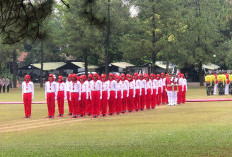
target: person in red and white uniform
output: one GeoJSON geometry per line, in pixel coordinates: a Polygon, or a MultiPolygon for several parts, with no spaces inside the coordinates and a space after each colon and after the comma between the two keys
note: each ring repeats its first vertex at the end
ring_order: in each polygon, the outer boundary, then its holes
{"type": "Polygon", "coordinates": [[[81,91],[81,99],[79,103],[79,109],[80,117],[84,117],[86,113],[87,102],[89,90],[88,89],[88,82],[84,80],[86,79],[85,75],[83,75],[80,77],[81,91]]]}
{"type": "Polygon", "coordinates": [[[69,112],[67,116],[72,116],[73,112],[73,109],[70,97],[71,97],[70,94],[70,85],[72,81],[72,74],[69,74],[67,79],[66,82],[66,94],[68,103],[69,111],[69,112]]]}
{"type": "Polygon", "coordinates": [[[172,100],[173,90],[172,92],[173,88],[173,85],[171,77],[171,75],[168,75],[166,79],[166,89],[165,90],[167,91],[168,99],[168,105],[171,106],[173,105],[173,98],[172,100]]]}
{"type": "Polygon", "coordinates": [[[34,98],[34,86],[33,81],[32,83],[29,75],[25,75],[25,78],[23,83],[22,84],[22,96],[24,104],[25,117],[23,118],[31,118],[31,105],[32,101],[34,98]]]}
{"type": "Polygon", "coordinates": [[[106,78],[106,75],[105,74],[101,74],[102,88],[102,93],[101,108],[101,113],[103,117],[105,117],[107,113],[108,103],[109,98],[110,94],[109,87],[109,83],[106,78]]]}
{"type": "Polygon", "coordinates": [[[91,94],[90,96],[93,108],[93,118],[98,118],[98,117],[100,114],[100,102],[102,98],[102,82],[99,80],[98,79],[99,77],[97,73],[96,73],[93,75],[93,79],[90,83],[91,94]]]}
{"type": "Polygon", "coordinates": [[[73,118],[78,118],[79,112],[79,103],[81,102],[79,102],[81,99],[81,83],[76,79],[78,79],[76,74],[73,74],[72,80],[73,79],[70,85],[70,94],[71,98],[70,98],[72,103],[73,111],[72,119],[73,118]]]}
{"type": "Polygon", "coordinates": [[[178,82],[178,78],[174,75],[173,74],[172,80],[173,86],[172,99],[173,104],[171,105],[177,105],[177,93],[179,89],[177,88],[179,87],[178,82]]]}
{"type": "Polygon", "coordinates": [[[167,104],[168,100],[168,98],[167,93],[165,89],[166,89],[166,78],[164,73],[161,73],[162,86],[163,90],[161,91],[163,91],[162,96],[162,104],[167,104]]]}
{"type": "Polygon", "coordinates": [[[54,82],[54,78],[53,74],[49,74],[48,80],[45,84],[45,98],[47,101],[48,113],[48,117],[46,117],[52,119],[54,118],[55,110],[55,100],[57,100],[57,85],[55,81],[54,82]]]}
{"type": "Polygon", "coordinates": [[[183,84],[182,88],[183,94],[183,103],[187,102],[186,101],[186,97],[187,85],[187,81],[183,73],[181,76],[183,79],[183,84]]]}
{"type": "Polygon", "coordinates": [[[131,75],[129,74],[125,75],[127,76],[127,79],[129,83],[129,92],[128,103],[128,107],[127,107],[129,112],[133,112],[134,108],[135,108],[134,105],[134,101],[136,94],[136,90],[135,81],[133,81],[133,79],[131,75]]]}
{"type": "Polygon", "coordinates": [[[141,89],[140,104],[140,108],[139,108],[141,111],[144,110],[145,104],[145,84],[146,82],[143,77],[143,74],[139,74],[140,84],[141,89]]]}
{"type": "Polygon", "coordinates": [[[58,80],[57,85],[58,86],[57,89],[58,89],[57,100],[59,113],[58,117],[63,117],[64,113],[64,100],[68,99],[67,98],[66,91],[66,85],[63,81],[63,77],[62,76],[58,76],[58,80]]]}
{"type": "Polygon", "coordinates": [[[150,76],[152,84],[153,94],[151,98],[151,107],[153,110],[156,106],[157,104],[157,98],[158,88],[157,84],[156,75],[154,74],[150,74],[150,76]]]}
{"type": "Polygon", "coordinates": [[[121,80],[123,92],[122,105],[122,113],[125,113],[127,110],[127,108],[128,104],[127,106],[129,94],[129,84],[128,80],[126,80],[125,74],[121,74],[121,80]]]}
{"type": "Polygon", "coordinates": [[[134,81],[136,93],[135,94],[134,104],[134,108],[137,112],[141,107],[141,102],[140,104],[141,99],[140,98],[142,94],[141,85],[141,81],[139,80],[138,73],[134,73],[132,81],[133,79],[134,81]]]}
{"type": "Polygon", "coordinates": [[[116,114],[117,114],[119,115],[122,111],[122,105],[123,93],[123,89],[121,79],[121,77],[117,75],[115,75],[115,79],[117,83],[116,86],[116,99],[115,110],[116,114]]]}
{"type": "Polygon", "coordinates": [[[151,109],[151,99],[153,95],[152,82],[150,79],[148,74],[146,74],[144,75],[145,83],[145,101],[146,109],[149,110],[151,109]]]}
{"type": "Polygon", "coordinates": [[[160,74],[157,74],[157,85],[158,89],[157,96],[157,104],[160,105],[162,101],[162,99],[163,87],[162,80],[160,78],[160,74]]]}
{"type": "Polygon", "coordinates": [[[178,81],[177,80],[178,86],[177,100],[178,105],[179,104],[183,103],[182,102],[183,93],[182,90],[183,82],[183,78],[181,78],[181,73],[178,73],[177,79],[178,81]]]}
{"type": "Polygon", "coordinates": [[[93,78],[92,74],[89,74],[88,77],[87,81],[88,83],[88,94],[87,103],[87,107],[86,110],[87,108],[86,114],[87,112],[88,116],[92,115],[93,111],[92,103],[90,98],[91,92],[90,82],[91,82],[93,78]]]}
{"type": "Polygon", "coordinates": [[[115,113],[116,93],[116,89],[117,83],[114,79],[113,77],[115,76],[111,73],[109,75],[109,80],[108,78],[109,83],[109,87],[110,95],[108,103],[109,103],[109,115],[113,115],[115,113]]]}

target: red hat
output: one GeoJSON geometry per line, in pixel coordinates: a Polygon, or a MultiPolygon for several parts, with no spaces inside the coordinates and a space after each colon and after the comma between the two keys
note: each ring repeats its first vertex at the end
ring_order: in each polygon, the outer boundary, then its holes
{"type": "Polygon", "coordinates": [[[134,76],[138,76],[138,73],[134,73],[134,76]]]}
{"type": "Polygon", "coordinates": [[[181,74],[181,77],[184,77],[184,74],[181,74]]]}
{"type": "Polygon", "coordinates": [[[110,73],[109,76],[112,77],[114,76],[113,73],[110,73]]]}
{"type": "Polygon", "coordinates": [[[106,78],[106,75],[105,74],[101,74],[101,78],[106,78]]]}
{"type": "Polygon", "coordinates": [[[69,74],[68,77],[72,78],[72,74],[69,74]]]}
{"type": "Polygon", "coordinates": [[[144,78],[149,78],[149,76],[150,75],[146,74],[145,73],[144,78]]]}
{"type": "Polygon", "coordinates": [[[143,77],[143,74],[139,74],[139,77],[143,77]]]}
{"type": "Polygon", "coordinates": [[[127,74],[126,77],[133,77],[129,74],[127,74]]]}
{"type": "Polygon", "coordinates": [[[78,75],[74,74],[73,73],[72,78],[77,78],[77,76],[78,75]]]}
{"type": "Polygon", "coordinates": [[[31,81],[30,76],[31,75],[25,75],[24,81],[25,80],[26,82],[26,79],[30,79],[28,80],[31,81]]]}
{"type": "Polygon", "coordinates": [[[63,76],[58,76],[58,80],[59,79],[63,80],[63,76]]]}
{"type": "Polygon", "coordinates": [[[166,77],[169,77],[169,74],[166,74],[166,77]]]}
{"type": "Polygon", "coordinates": [[[164,75],[163,71],[161,74],[162,75],[164,75]]]}
{"type": "Polygon", "coordinates": [[[80,78],[81,79],[85,80],[83,79],[85,79],[85,75],[81,75],[80,78]]]}
{"type": "Polygon", "coordinates": [[[160,77],[160,74],[157,74],[157,77],[160,77]]]}
{"type": "Polygon", "coordinates": [[[48,76],[53,78],[53,74],[48,74],[50,75],[48,76]]]}
{"type": "Polygon", "coordinates": [[[90,75],[89,73],[88,78],[92,78],[93,77],[91,73],[90,75]]]}
{"type": "Polygon", "coordinates": [[[98,77],[98,75],[99,74],[95,73],[94,72],[93,77],[98,77]]]}
{"type": "Polygon", "coordinates": [[[125,77],[125,74],[121,74],[121,77],[125,77]]]}

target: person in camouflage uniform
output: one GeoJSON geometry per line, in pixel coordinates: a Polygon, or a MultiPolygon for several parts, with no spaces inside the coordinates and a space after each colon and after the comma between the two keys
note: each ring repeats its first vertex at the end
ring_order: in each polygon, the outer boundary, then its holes
{"type": "Polygon", "coordinates": [[[229,94],[232,95],[232,73],[230,71],[229,78],[229,94]]]}
{"type": "Polygon", "coordinates": [[[206,88],[206,92],[209,97],[211,95],[212,87],[211,74],[210,76],[208,72],[205,77],[206,88]]]}
{"type": "Polygon", "coordinates": [[[225,78],[223,74],[223,72],[220,72],[219,76],[218,74],[218,85],[219,95],[224,95],[225,94],[225,90],[223,89],[225,89],[224,84],[225,86],[225,78]]]}

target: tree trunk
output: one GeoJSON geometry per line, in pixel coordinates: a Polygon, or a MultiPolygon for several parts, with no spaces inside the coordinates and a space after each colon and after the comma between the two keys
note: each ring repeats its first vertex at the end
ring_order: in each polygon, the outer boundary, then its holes
{"type": "Polygon", "coordinates": [[[169,73],[169,61],[167,61],[166,66],[166,73],[169,73]]]}
{"type": "Polygon", "coordinates": [[[17,75],[18,71],[17,60],[17,54],[15,49],[13,52],[13,88],[17,88],[17,75]]]}
{"type": "Polygon", "coordinates": [[[108,6],[107,10],[108,14],[108,22],[107,29],[106,44],[105,59],[105,73],[108,77],[109,73],[109,52],[110,38],[110,0],[108,0],[108,6]]]}
{"type": "Polygon", "coordinates": [[[199,66],[199,76],[200,86],[204,86],[204,74],[202,68],[202,64],[200,61],[199,66]]]}
{"type": "Polygon", "coordinates": [[[43,41],[41,41],[41,47],[40,51],[41,55],[41,64],[40,77],[40,88],[43,88],[43,66],[44,58],[43,45],[43,41]]]}
{"type": "Polygon", "coordinates": [[[87,49],[83,51],[84,60],[85,66],[85,74],[87,78],[88,76],[88,50],[87,49]]]}
{"type": "Polygon", "coordinates": [[[155,44],[156,40],[155,27],[156,29],[155,20],[155,10],[154,1],[152,0],[152,10],[153,14],[152,19],[152,28],[153,26],[152,33],[152,41],[153,47],[152,58],[153,66],[151,66],[151,71],[154,72],[155,72],[155,66],[156,68],[155,64],[156,60],[156,55],[155,44]]]}

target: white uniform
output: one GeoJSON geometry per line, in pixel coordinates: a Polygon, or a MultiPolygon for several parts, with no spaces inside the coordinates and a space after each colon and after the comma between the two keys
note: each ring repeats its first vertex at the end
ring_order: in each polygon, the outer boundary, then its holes
{"type": "Polygon", "coordinates": [[[47,93],[55,93],[55,101],[57,98],[57,90],[58,92],[57,87],[57,83],[54,81],[51,82],[49,81],[45,83],[45,98],[47,101],[47,93]]]}
{"type": "Polygon", "coordinates": [[[22,100],[23,98],[23,94],[26,93],[31,93],[32,95],[32,101],[34,98],[34,86],[33,82],[29,81],[28,83],[24,81],[22,84],[22,100]]]}
{"type": "Polygon", "coordinates": [[[129,81],[127,80],[121,81],[122,83],[122,85],[123,91],[127,91],[127,97],[129,97],[129,81]]]}
{"type": "Polygon", "coordinates": [[[115,82],[117,83],[116,86],[116,100],[118,97],[118,92],[121,92],[121,100],[123,97],[123,91],[122,82],[120,80],[119,82],[115,82]]]}
{"type": "Polygon", "coordinates": [[[110,94],[109,85],[109,81],[106,81],[102,82],[102,92],[105,91],[107,91],[107,99],[109,99],[110,94]]]}
{"type": "Polygon", "coordinates": [[[57,82],[57,91],[59,92],[60,91],[64,91],[64,100],[68,99],[67,98],[66,85],[63,81],[62,83],[57,82]]]}
{"type": "Polygon", "coordinates": [[[88,82],[89,81],[84,81],[86,82],[80,83],[81,85],[81,93],[86,93],[86,99],[88,99],[89,92],[88,85],[89,87],[88,82]]]}
{"type": "MultiPolygon", "coordinates": [[[[77,99],[81,100],[81,83],[79,81],[73,82],[73,80],[70,84],[70,93],[75,93],[79,93],[79,98],[77,99]]],[[[70,95],[70,101],[71,99],[71,94],[70,95]]]]}
{"type": "MultiPolygon", "coordinates": [[[[96,81],[92,80],[90,82],[90,91],[99,91],[100,93],[100,99],[102,99],[102,82],[99,80],[96,81]]],[[[90,93],[90,99],[92,99],[91,92],[90,93]]]]}

